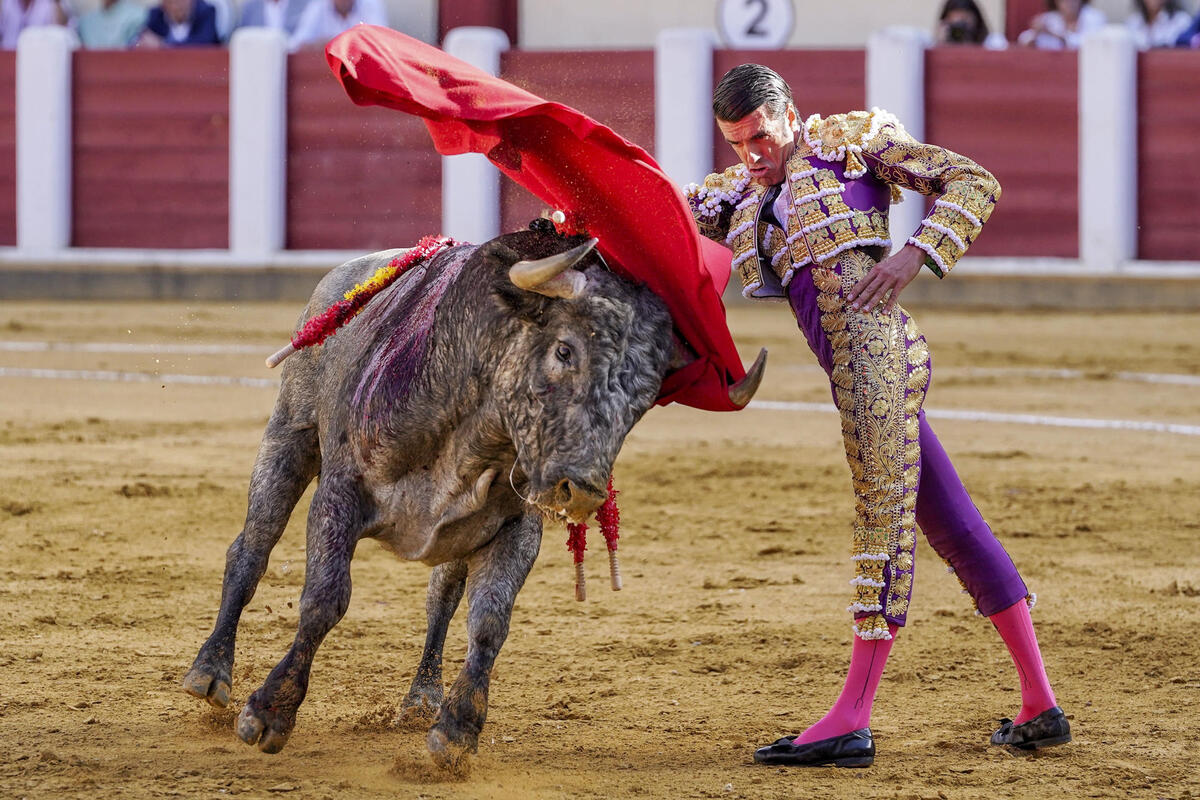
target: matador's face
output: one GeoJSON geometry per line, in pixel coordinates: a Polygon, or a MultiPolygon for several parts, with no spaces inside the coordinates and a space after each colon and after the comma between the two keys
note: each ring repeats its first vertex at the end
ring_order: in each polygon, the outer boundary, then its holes
{"type": "Polygon", "coordinates": [[[755,182],[765,186],[769,186],[781,183],[785,177],[787,161],[794,152],[796,135],[799,129],[798,119],[794,108],[790,103],[784,113],[772,117],[765,104],[742,119],[731,122],[717,120],[717,125],[728,144],[733,148],[755,182]]]}

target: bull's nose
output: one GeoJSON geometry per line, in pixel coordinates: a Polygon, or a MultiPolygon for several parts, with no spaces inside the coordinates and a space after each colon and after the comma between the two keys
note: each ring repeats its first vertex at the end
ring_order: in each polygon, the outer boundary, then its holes
{"type": "Polygon", "coordinates": [[[607,498],[606,490],[586,482],[565,478],[556,483],[555,492],[555,506],[563,509],[569,517],[575,520],[581,520],[601,506],[607,498]]]}

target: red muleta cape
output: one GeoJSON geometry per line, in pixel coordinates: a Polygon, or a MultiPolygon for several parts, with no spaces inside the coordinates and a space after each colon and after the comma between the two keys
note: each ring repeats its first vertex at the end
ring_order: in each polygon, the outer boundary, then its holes
{"type": "Polygon", "coordinates": [[[666,302],[679,332],[700,358],[666,377],[657,403],[677,402],[707,410],[738,410],[729,400],[726,388],[745,374],[726,322],[721,296],[730,276],[730,252],[700,236],[682,194],[647,152],[585,115],[562,104],[549,102],[396,30],[360,24],[332,40],[326,48],[326,60],[351,99],[358,105],[379,105],[423,117],[437,151],[445,156],[471,152],[485,154],[500,170],[552,208],[564,210],[570,223],[598,238],[600,252],[616,271],[649,287],[666,302]]]}

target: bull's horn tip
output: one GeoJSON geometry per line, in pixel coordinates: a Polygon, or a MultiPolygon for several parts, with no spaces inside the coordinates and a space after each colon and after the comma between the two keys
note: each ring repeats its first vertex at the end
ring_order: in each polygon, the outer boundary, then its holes
{"type": "Polygon", "coordinates": [[[739,408],[744,408],[751,401],[761,382],[765,371],[765,366],[768,352],[766,348],[762,348],[753,364],[747,372],[744,378],[730,386],[728,392],[731,403],[739,408]]]}

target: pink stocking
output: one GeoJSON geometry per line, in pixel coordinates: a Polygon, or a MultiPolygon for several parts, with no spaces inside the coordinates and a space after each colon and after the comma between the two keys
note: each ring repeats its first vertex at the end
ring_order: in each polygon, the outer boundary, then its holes
{"type": "Polygon", "coordinates": [[[802,744],[838,736],[869,726],[872,706],[898,627],[890,624],[888,629],[893,638],[869,640],[854,637],[850,666],[843,689],[834,705],[824,717],[793,740],[793,744],[802,744]]]}
{"type": "Polygon", "coordinates": [[[1022,707],[1014,723],[1022,724],[1056,705],[1056,700],[1047,678],[1027,603],[1023,599],[1008,608],[994,614],[990,618],[1008,648],[1019,675],[1022,700],[1022,707]]]}

